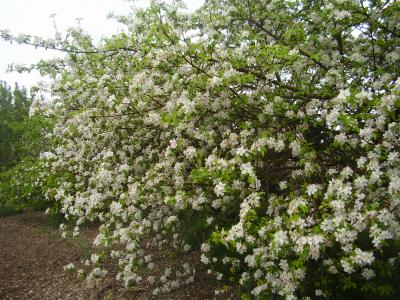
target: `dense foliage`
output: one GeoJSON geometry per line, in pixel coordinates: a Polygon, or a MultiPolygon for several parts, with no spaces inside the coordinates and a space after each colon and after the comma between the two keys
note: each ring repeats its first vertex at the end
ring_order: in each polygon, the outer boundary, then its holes
{"type": "Polygon", "coordinates": [[[14,213],[28,207],[36,209],[43,208],[45,204],[42,188],[36,185],[40,164],[39,160],[39,155],[43,148],[43,132],[46,122],[38,115],[29,117],[29,112],[32,101],[27,95],[27,91],[17,85],[12,89],[4,82],[0,80],[0,214],[14,213]]]}
{"type": "Polygon", "coordinates": [[[20,89],[17,85],[13,91],[11,89],[5,82],[0,81],[0,133],[1,137],[0,144],[0,171],[3,171],[15,165],[20,159],[24,151],[27,147],[26,143],[22,137],[24,133],[21,129],[23,120],[28,117],[30,102],[27,97],[25,89],[20,89]]]}
{"type": "Polygon", "coordinates": [[[169,4],[153,2],[148,9],[138,10],[133,15],[117,17],[126,25],[126,31],[107,39],[98,47],[80,28],[71,29],[65,38],[58,36],[52,41],[26,35],[13,36],[7,31],[1,31],[2,39],[67,51],[66,59],[43,62],[34,67],[53,76],[52,104],[35,103],[39,113],[57,118],[58,122],[51,134],[53,148],[42,155],[49,172],[57,174],[56,188],[48,190],[48,196],[57,199],[65,216],[77,223],[73,233],[78,235],[80,223],[97,220],[103,224],[94,243],[99,249],[79,272],[92,280],[107,273],[100,263],[110,256],[119,262],[118,278],[128,287],[145,281],[154,287],[154,294],[171,290],[194,279],[196,263],[183,263],[175,269],[153,274],[159,268],[150,253],[153,248],[181,254],[202,249],[201,261],[220,282],[223,289],[240,286],[244,298],[271,299],[313,299],[321,297],[339,299],[394,296],[399,293],[400,210],[400,123],[400,3],[396,1],[335,0],[331,1],[294,0],[208,0],[198,12],[190,13],[183,9],[179,1],[169,4]],[[138,275],[145,269],[150,273],[145,279],[138,275]]]}

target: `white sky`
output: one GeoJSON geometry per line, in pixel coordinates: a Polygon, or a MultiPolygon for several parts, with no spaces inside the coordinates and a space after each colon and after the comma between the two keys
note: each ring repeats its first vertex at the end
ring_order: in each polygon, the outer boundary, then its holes
{"type": "MultiPolygon", "coordinates": [[[[53,22],[49,15],[56,14],[55,19],[58,31],[65,32],[66,28],[77,25],[77,18],[83,18],[80,22],[81,26],[93,36],[98,39],[103,36],[118,32],[119,25],[115,21],[107,19],[106,16],[111,12],[118,14],[125,14],[130,12],[132,4],[130,2],[122,0],[0,0],[0,29],[9,29],[12,34],[17,35],[23,33],[49,38],[54,36],[54,32],[53,22]]],[[[21,74],[15,72],[9,73],[5,73],[9,64],[14,63],[32,64],[42,59],[51,58],[60,54],[54,51],[39,49],[25,45],[11,44],[7,43],[0,39],[0,80],[5,80],[9,85],[14,85],[14,82],[29,88],[41,79],[40,75],[36,72],[21,74]]],[[[190,10],[196,10],[205,0],[184,0],[190,10]]],[[[143,6],[150,2],[147,0],[136,0],[134,5],[143,6]]]]}

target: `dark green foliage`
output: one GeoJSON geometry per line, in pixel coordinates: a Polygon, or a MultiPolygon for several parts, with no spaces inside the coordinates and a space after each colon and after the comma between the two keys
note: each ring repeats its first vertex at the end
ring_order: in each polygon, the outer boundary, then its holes
{"type": "Polygon", "coordinates": [[[28,208],[34,210],[43,209],[46,205],[43,195],[43,191],[37,187],[38,180],[37,175],[41,166],[38,160],[39,154],[43,147],[43,138],[44,128],[48,126],[48,122],[39,116],[29,117],[29,111],[32,101],[28,96],[25,88],[21,88],[16,84],[13,90],[4,82],[0,80],[0,192],[0,215],[12,214],[20,212],[28,208]]]}

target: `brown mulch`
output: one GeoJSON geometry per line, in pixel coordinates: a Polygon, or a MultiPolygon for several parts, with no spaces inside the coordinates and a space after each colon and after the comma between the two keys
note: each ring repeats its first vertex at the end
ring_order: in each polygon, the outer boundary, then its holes
{"type": "MultiPolygon", "coordinates": [[[[150,291],[141,291],[133,292],[124,290],[114,278],[109,276],[96,287],[89,287],[73,275],[65,272],[62,267],[71,262],[79,265],[80,260],[88,258],[88,250],[97,231],[97,226],[90,226],[81,230],[81,235],[79,239],[61,239],[57,227],[48,225],[48,217],[42,212],[14,216],[0,217],[0,299],[80,299],[84,300],[109,299],[192,299],[215,299],[214,288],[210,283],[210,279],[202,275],[191,285],[166,295],[162,295],[157,298],[153,298],[150,291]]],[[[226,295],[217,299],[233,299],[232,296],[226,295]]]]}

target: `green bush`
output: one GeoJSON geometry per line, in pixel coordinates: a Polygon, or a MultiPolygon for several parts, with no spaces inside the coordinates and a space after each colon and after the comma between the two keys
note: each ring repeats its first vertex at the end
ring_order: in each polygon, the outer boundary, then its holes
{"type": "Polygon", "coordinates": [[[29,110],[32,102],[29,98],[25,89],[15,86],[14,90],[7,86],[5,82],[0,82],[0,180],[0,214],[4,215],[17,213],[21,212],[25,209],[32,210],[41,210],[47,207],[49,203],[45,201],[45,190],[43,189],[46,185],[41,182],[43,171],[42,164],[39,160],[40,151],[44,149],[44,138],[45,130],[49,129],[50,122],[38,115],[29,117],[29,110]]]}

